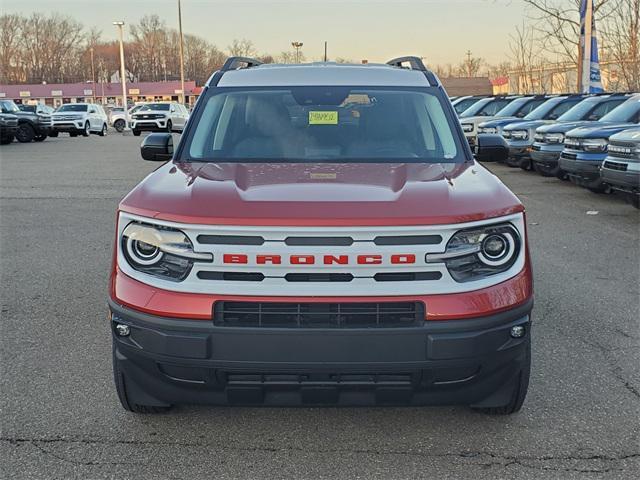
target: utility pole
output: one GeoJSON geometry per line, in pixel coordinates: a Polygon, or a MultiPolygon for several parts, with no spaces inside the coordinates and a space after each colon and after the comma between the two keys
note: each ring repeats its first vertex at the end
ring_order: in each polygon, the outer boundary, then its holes
{"type": "Polygon", "coordinates": [[[296,51],[296,56],[295,61],[296,63],[300,63],[299,60],[299,53],[300,49],[303,45],[303,43],[301,42],[295,41],[290,44],[294,47],[294,48],[296,51]]]}
{"type": "Polygon", "coordinates": [[[94,48],[90,47],[91,68],[92,90],[92,103],[96,103],[96,94],[95,90],[96,86],[95,76],[94,59],[94,48]]]}
{"type": "Polygon", "coordinates": [[[129,123],[128,110],[126,88],[126,84],[125,63],[124,59],[123,36],[123,31],[124,21],[114,21],[113,24],[118,27],[119,35],[120,57],[120,71],[122,90],[122,102],[124,110],[125,122],[125,127],[123,131],[123,135],[129,133],[129,123]]]}
{"type": "Polygon", "coordinates": [[[184,75],[184,49],[183,42],[184,44],[182,27],[181,6],[181,2],[182,1],[178,0],[178,17],[179,25],[180,47],[180,65],[181,87],[181,102],[184,106],[185,102],[185,98],[184,75]]]}
{"type": "Polygon", "coordinates": [[[327,52],[327,41],[325,41],[324,44],[324,62],[326,62],[328,61],[327,52]]]}
{"type": "Polygon", "coordinates": [[[471,57],[472,53],[469,49],[466,53],[467,59],[467,76],[470,77],[472,76],[471,72],[472,68],[471,57]]]}

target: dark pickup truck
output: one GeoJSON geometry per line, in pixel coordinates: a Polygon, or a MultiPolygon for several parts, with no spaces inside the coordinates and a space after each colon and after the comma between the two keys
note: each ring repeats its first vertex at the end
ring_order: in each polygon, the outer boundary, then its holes
{"type": "Polygon", "coordinates": [[[21,143],[27,143],[33,141],[42,141],[46,139],[51,130],[52,122],[48,107],[41,105],[26,105],[18,107],[12,100],[0,100],[0,106],[3,113],[8,113],[18,117],[18,127],[14,137],[21,143]]]}

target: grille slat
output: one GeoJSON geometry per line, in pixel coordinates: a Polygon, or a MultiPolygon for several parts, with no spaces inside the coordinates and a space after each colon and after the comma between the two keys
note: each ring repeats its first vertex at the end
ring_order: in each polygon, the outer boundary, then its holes
{"type": "Polygon", "coordinates": [[[247,302],[219,301],[214,305],[214,324],[219,326],[240,327],[329,328],[382,328],[419,326],[424,322],[425,316],[424,303],[418,302],[325,303],[317,303],[303,302],[299,303],[279,302],[247,302]]]}
{"type": "Polygon", "coordinates": [[[627,171],[627,164],[608,161],[604,161],[604,167],[610,169],[620,171],[627,171]]]}

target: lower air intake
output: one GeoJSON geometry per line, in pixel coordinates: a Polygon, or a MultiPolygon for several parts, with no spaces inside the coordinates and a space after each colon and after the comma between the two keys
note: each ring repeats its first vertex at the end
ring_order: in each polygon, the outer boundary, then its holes
{"type": "Polygon", "coordinates": [[[420,302],[337,303],[304,303],[219,301],[214,306],[214,324],[218,326],[236,327],[295,328],[383,328],[419,326],[424,322],[425,316],[424,304],[420,302]]]}

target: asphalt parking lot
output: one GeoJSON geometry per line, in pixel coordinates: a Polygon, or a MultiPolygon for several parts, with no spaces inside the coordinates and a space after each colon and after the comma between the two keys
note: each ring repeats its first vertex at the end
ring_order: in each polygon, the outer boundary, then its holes
{"type": "Polygon", "coordinates": [[[0,335],[1,463],[4,478],[219,478],[353,478],[374,479],[411,478],[530,478],[534,479],[633,478],[640,472],[640,218],[638,211],[614,196],[597,195],[564,182],[494,164],[490,168],[521,197],[526,207],[535,278],[533,369],[529,395],[521,412],[510,417],[488,417],[460,407],[416,408],[303,408],[299,409],[180,407],[166,415],[138,416],[121,409],[112,383],[110,334],[107,320],[106,295],[116,206],[120,198],[158,164],[142,161],[139,156],[140,138],[113,134],[103,138],[51,138],[42,143],[14,144],[0,148],[0,220],[2,331],[0,335]]]}

